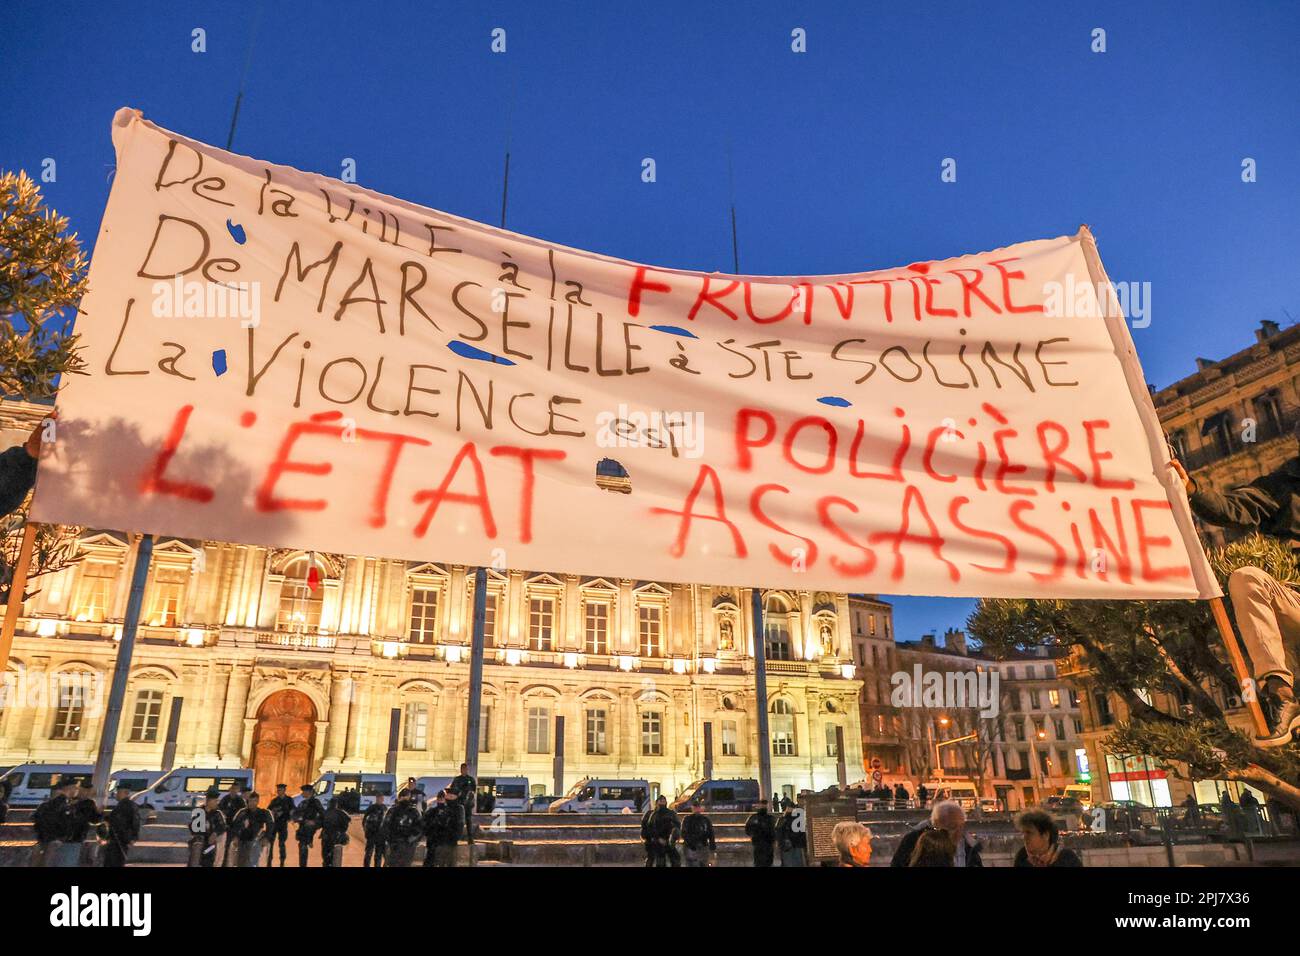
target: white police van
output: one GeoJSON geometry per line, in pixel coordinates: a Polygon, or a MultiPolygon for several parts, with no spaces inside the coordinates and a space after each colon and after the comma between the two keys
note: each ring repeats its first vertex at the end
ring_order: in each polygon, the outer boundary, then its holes
{"type": "Polygon", "coordinates": [[[478,786],[477,807],[485,810],[489,802],[487,798],[491,795],[491,803],[493,811],[524,812],[530,809],[529,783],[526,777],[480,777],[477,782],[478,786]]]}
{"type": "Polygon", "coordinates": [[[202,805],[207,792],[214,788],[223,796],[236,784],[242,788],[251,788],[253,784],[253,770],[238,768],[176,768],[158,779],[153,786],[133,794],[131,800],[139,805],[157,810],[190,808],[202,805]]]}
{"type": "Polygon", "coordinates": [[[80,785],[87,786],[91,783],[94,767],[89,764],[26,763],[15,766],[0,777],[0,786],[9,787],[9,805],[16,807],[38,805],[50,797],[54,785],[65,781],[70,777],[76,778],[80,785]]]}
{"type": "MultiPolygon", "coordinates": [[[[326,806],[331,798],[336,798],[343,809],[351,813],[362,812],[374,803],[376,795],[383,795],[387,804],[395,800],[396,778],[393,774],[373,773],[325,772],[312,785],[316,797],[326,806]]],[[[300,790],[294,797],[295,806],[301,804],[303,798],[300,790]]]]}
{"type": "Polygon", "coordinates": [[[112,777],[109,784],[106,800],[106,806],[117,804],[116,791],[120,788],[125,788],[132,794],[150,788],[165,774],[162,770],[118,770],[112,777]]]}
{"type": "Polygon", "coordinates": [[[650,785],[645,779],[622,779],[584,778],[575,784],[564,797],[553,802],[547,810],[550,812],[591,813],[628,812],[640,812],[647,808],[650,798],[650,785]]]}

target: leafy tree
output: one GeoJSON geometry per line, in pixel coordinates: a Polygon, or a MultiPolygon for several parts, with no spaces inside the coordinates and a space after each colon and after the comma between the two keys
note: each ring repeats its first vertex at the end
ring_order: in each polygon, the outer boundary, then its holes
{"type": "MultiPolygon", "coordinates": [[[[85,365],[77,353],[77,337],[72,328],[77,306],[86,288],[86,258],[76,234],[67,234],[68,220],[46,207],[36,183],[24,173],[0,172],[0,398],[45,399],[55,395],[60,375],[80,373],[85,365]]],[[[29,582],[74,563],[77,529],[41,525],[38,531],[29,572],[29,582]]],[[[26,512],[26,507],[0,521],[0,604],[8,600],[26,512]]]]}
{"type": "MultiPolygon", "coordinates": [[[[1118,695],[1127,704],[1129,716],[1101,743],[1113,754],[1148,754],[1165,762],[1167,771],[1184,779],[1228,779],[1250,784],[1285,805],[1300,810],[1300,746],[1258,749],[1249,734],[1230,724],[1227,714],[1254,685],[1241,686],[1232,669],[1207,603],[1198,601],[1124,601],[983,599],[969,618],[968,630],[991,654],[1046,645],[1064,645],[1079,655],[1097,690],[1118,695]],[[1147,701],[1159,690],[1181,703],[1174,713],[1165,712],[1147,701]]],[[[1227,576],[1238,567],[1253,565],[1281,580],[1300,582],[1300,568],[1288,547],[1273,539],[1254,534],[1210,553],[1211,563],[1226,591],[1227,576]]]]}
{"type": "Polygon", "coordinates": [[[72,321],[86,286],[86,259],[76,234],[66,234],[68,220],[46,207],[36,183],[24,173],[4,172],[0,174],[0,397],[45,398],[54,395],[59,375],[81,372],[84,364],[76,350],[76,336],[72,331],[72,321]]]}

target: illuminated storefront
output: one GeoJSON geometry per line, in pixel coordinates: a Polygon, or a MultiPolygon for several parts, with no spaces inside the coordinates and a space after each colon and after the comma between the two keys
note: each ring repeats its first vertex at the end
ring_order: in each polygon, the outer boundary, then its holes
{"type": "Polygon", "coordinates": [[[1118,801],[1130,800],[1151,807],[1168,807],[1172,805],[1168,774],[1153,758],[1144,755],[1121,757],[1106,754],[1106,771],[1112,799],[1118,801]]]}

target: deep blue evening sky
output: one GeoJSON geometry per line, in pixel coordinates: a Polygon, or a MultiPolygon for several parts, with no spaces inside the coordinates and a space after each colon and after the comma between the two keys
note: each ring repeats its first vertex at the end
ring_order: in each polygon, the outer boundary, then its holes
{"type": "MultiPolygon", "coordinates": [[[[1112,280],[1152,283],[1152,323],[1133,335],[1150,382],[1162,386],[1193,371],[1195,356],[1220,357],[1244,347],[1260,319],[1300,318],[1300,3],[777,3],[360,3],[264,4],[233,149],[240,153],[336,176],[349,156],[364,186],[471,218],[499,222],[504,147],[512,149],[508,227],[554,241],[653,264],[731,271],[727,144],[732,154],[742,272],[757,274],[845,273],[970,253],[1092,226],[1112,280]],[[940,182],[940,163],[957,159],[957,183],[940,182]],[[506,29],[507,53],[490,52],[490,32],[506,29]],[[791,52],[791,30],[807,31],[807,53],[791,52]],[[1095,27],[1105,28],[1107,53],[1090,52],[1095,27]],[[1241,162],[1254,158],[1259,181],[1242,183],[1241,162]],[[657,183],[640,181],[645,157],[657,162],[657,183]]],[[[50,201],[88,241],[97,233],[113,161],[108,122],[118,106],[131,105],[164,127],[223,146],[259,3],[7,2],[0,31],[0,81],[7,107],[0,137],[0,167],[39,171],[47,156],[57,162],[57,181],[43,186],[50,201]],[[207,53],[190,52],[194,27],[207,31],[207,53]]],[[[972,601],[899,599],[896,632],[903,638],[962,622],[972,601]]]]}

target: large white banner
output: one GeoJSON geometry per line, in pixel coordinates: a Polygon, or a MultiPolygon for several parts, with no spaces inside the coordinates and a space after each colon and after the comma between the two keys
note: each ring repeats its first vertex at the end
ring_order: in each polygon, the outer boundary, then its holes
{"type": "Polygon", "coordinates": [[[875,272],[828,276],[731,276],[643,266],[514,234],[331,179],[234,155],[176,135],[122,109],[113,122],[117,166],[79,323],[90,375],[65,382],[56,439],[41,465],[33,514],[37,520],[324,551],[641,579],[902,594],[1182,598],[1217,594],[1147,394],[1132,344],[1089,233],[875,272]]]}

